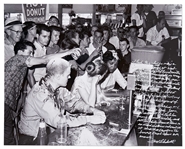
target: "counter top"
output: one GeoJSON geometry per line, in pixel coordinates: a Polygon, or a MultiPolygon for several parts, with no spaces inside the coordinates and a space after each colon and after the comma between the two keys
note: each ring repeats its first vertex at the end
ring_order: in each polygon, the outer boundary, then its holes
{"type": "MultiPolygon", "coordinates": [[[[128,111],[128,104],[125,104],[125,110],[120,111],[119,105],[119,101],[114,100],[110,101],[110,106],[100,105],[96,105],[96,108],[101,110],[105,112],[107,118],[105,123],[100,125],[89,124],[82,126],[68,129],[68,139],[66,145],[67,146],[80,146],[84,145],[91,146],[97,145],[95,146],[119,146],[123,145],[133,128],[137,119],[137,116],[132,116],[132,124],[128,126],[128,113],[125,111],[128,111]]],[[[55,142],[55,136],[56,132],[55,131],[49,135],[49,143],[51,142],[55,142]]]]}

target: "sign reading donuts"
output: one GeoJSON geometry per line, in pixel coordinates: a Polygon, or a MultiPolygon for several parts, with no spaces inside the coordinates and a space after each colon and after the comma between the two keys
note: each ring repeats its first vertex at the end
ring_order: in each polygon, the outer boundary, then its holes
{"type": "Polygon", "coordinates": [[[49,13],[48,4],[22,4],[23,13],[25,21],[33,21],[37,23],[45,23],[46,21],[46,17],[48,14],[49,13]]]}

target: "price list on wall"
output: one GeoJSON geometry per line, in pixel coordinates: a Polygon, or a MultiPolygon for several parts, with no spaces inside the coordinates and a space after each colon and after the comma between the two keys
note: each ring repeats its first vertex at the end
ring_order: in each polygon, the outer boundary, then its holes
{"type": "Polygon", "coordinates": [[[142,145],[155,146],[182,146],[182,120],[181,87],[181,75],[179,71],[177,71],[176,66],[173,62],[168,62],[166,63],[155,63],[150,71],[145,70],[141,70],[141,72],[137,72],[136,82],[136,86],[135,90],[133,94],[136,102],[138,97],[141,97],[140,103],[137,107],[141,113],[138,119],[137,124],[137,128],[138,144],[144,146],[142,145]],[[151,84],[148,88],[143,89],[143,84],[151,84]],[[151,76],[147,78],[146,76],[151,76]]]}

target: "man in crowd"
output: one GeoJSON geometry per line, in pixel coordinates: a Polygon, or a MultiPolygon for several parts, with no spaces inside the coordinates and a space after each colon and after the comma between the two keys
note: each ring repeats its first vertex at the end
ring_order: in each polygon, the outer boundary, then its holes
{"type": "Polygon", "coordinates": [[[131,25],[129,26],[137,26],[139,30],[138,38],[139,37],[141,37],[142,38],[144,34],[143,27],[145,24],[143,24],[144,15],[143,6],[144,5],[138,4],[137,3],[136,9],[137,7],[137,11],[136,12],[132,14],[131,19],[131,25]]]}
{"type": "Polygon", "coordinates": [[[153,11],[151,10],[155,7],[153,5],[149,4],[148,5],[144,5],[143,10],[144,8],[144,17],[143,22],[144,20],[143,24],[146,24],[142,27],[144,27],[144,33],[146,34],[149,29],[155,25],[156,25],[157,17],[156,13],[153,11]]]}
{"type": "Polygon", "coordinates": [[[112,36],[109,40],[110,43],[113,44],[116,49],[119,49],[119,39],[122,38],[126,38],[126,35],[124,29],[121,27],[117,29],[117,36],[112,36]]]}
{"type": "MultiPolygon", "coordinates": [[[[38,57],[45,56],[46,54],[46,46],[47,46],[50,39],[50,33],[51,33],[49,29],[49,27],[44,24],[38,24],[37,27],[37,39],[34,43],[34,44],[36,48],[34,55],[34,57],[38,57]]],[[[41,65],[41,66],[35,68],[34,77],[36,82],[38,82],[44,75],[45,77],[46,71],[45,66],[41,65]]]]}
{"type": "Polygon", "coordinates": [[[104,26],[102,27],[103,35],[103,45],[108,49],[106,50],[110,50],[115,49],[114,45],[109,42],[110,36],[110,30],[108,26],[104,26]]]}
{"type": "Polygon", "coordinates": [[[119,71],[123,74],[124,73],[128,73],[130,64],[131,62],[131,52],[129,50],[130,47],[129,42],[126,38],[121,38],[119,43],[120,49],[117,50],[118,54],[118,55],[120,59],[118,62],[118,67],[119,71]]]}
{"type": "Polygon", "coordinates": [[[103,45],[103,34],[102,30],[99,29],[94,32],[93,43],[90,43],[89,47],[87,49],[89,53],[89,55],[91,55],[95,49],[100,48],[102,48],[102,52],[105,53],[107,50],[107,48],[101,45],[103,45]]]}
{"type": "Polygon", "coordinates": [[[75,26],[75,30],[79,33],[81,33],[83,30],[83,25],[81,23],[77,23],[75,26]]]}
{"type": "MultiPolygon", "coordinates": [[[[26,21],[25,23],[24,21],[23,34],[24,32],[22,39],[22,40],[26,40],[32,42],[33,44],[36,38],[37,27],[35,22],[31,21],[26,21]]],[[[25,87],[23,93],[25,96],[27,92],[27,83],[29,83],[29,87],[32,88],[35,83],[35,79],[33,75],[34,73],[34,69],[30,69],[32,68],[28,69],[28,71],[27,78],[28,82],[25,82],[25,87]]]]}
{"type": "Polygon", "coordinates": [[[67,124],[71,127],[76,127],[81,125],[85,125],[87,123],[97,124],[101,124],[105,122],[106,118],[104,112],[98,110],[88,105],[81,99],[72,94],[66,88],[67,83],[70,76],[71,66],[66,60],[57,58],[52,60],[48,63],[46,67],[47,75],[38,82],[34,86],[27,97],[25,106],[21,114],[21,119],[19,123],[19,129],[21,134],[20,137],[20,144],[34,144],[34,141],[37,136],[39,128],[39,122],[42,117],[49,126],[56,128],[57,127],[57,123],[60,119],[60,110],[64,110],[71,113],[77,112],[86,113],[91,113],[93,116],[87,116],[67,117],[67,124]],[[61,104],[65,105],[61,109],[59,108],[61,104]]]}
{"type": "Polygon", "coordinates": [[[97,25],[93,25],[91,29],[91,34],[90,41],[92,44],[93,40],[95,31],[98,30],[98,26],[97,25]]]}
{"type": "Polygon", "coordinates": [[[129,33],[130,37],[129,35],[128,39],[130,47],[130,51],[132,49],[136,46],[146,46],[146,45],[145,41],[139,38],[138,39],[139,32],[139,28],[136,26],[130,26],[129,29],[129,33]]]}
{"type": "MultiPolygon", "coordinates": [[[[165,27],[166,27],[168,31],[170,36],[172,35],[172,31],[168,24],[166,20],[165,21],[165,27]]],[[[158,16],[158,18],[165,18],[165,12],[163,11],[159,11],[158,16]]]]}
{"type": "Polygon", "coordinates": [[[59,40],[60,36],[61,28],[60,28],[56,26],[50,26],[49,28],[51,32],[51,36],[48,46],[46,48],[46,53],[47,55],[50,54],[58,53],[60,50],[60,48],[57,44],[59,40]]]}
{"type": "Polygon", "coordinates": [[[21,37],[22,29],[22,22],[15,17],[9,17],[11,18],[7,18],[5,22],[5,26],[4,28],[5,32],[4,49],[5,55],[4,62],[6,62],[12,57],[15,55],[14,52],[14,47],[17,42],[20,41],[21,37]]]}
{"type": "Polygon", "coordinates": [[[23,38],[22,36],[23,40],[25,40],[29,41],[33,43],[36,37],[36,32],[37,30],[36,23],[32,21],[28,21],[24,22],[23,26],[24,24],[23,29],[23,38]]]}
{"type": "MultiPolygon", "coordinates": [[[[24,80],[23,84],[24,88],[23,86],[22,91],[20,98],[19,97],[18,109],[22,107],[23,104],[24,106],[24,101],[30,88],[32,88],[35,83],[35,79],[33,73],[34,75],[34,69],[30,68],[29,67],[27,74],[27,79],[24,80]]],[[[37,30],[36,23],[32,21],[26,21],[25,23],[24,21],[23,28],[23,32],[21,40],[31,41],[33,44],[36,38],[36,32],[37,30]]]]}
{"type": "Polygon", "coordinates": [[[55,16],[51,16],[48,21],[48,26],[56,26],[60,27],[60,23],[58,18],[55,16]]]}
{"type": "Polygon", "coordinates": [[[165,18],[158,18],[157,20],[157,24],[153,27],[148,30],[146,37],[146,44],[148,45],[152,45],[156,46],[161,45],[165,43],[170,41],[171,39],[169,34],[165,26],[165,18]]]}

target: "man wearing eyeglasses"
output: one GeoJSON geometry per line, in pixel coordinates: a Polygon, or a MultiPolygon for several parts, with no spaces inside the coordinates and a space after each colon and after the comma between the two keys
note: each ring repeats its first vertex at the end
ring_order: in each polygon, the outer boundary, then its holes
{"type": "Polygon", "coordinates": [[[6,19],[4,28],[5,34],[4,44],[4,48],[5,52],[4,50],[5,55],[4,62],[8,61],[9,59],[15,55],[14,52],[14,47],[16,43],[20,41],[22,32],[22,22],[15,17],[11,17],[6,19]]]}

